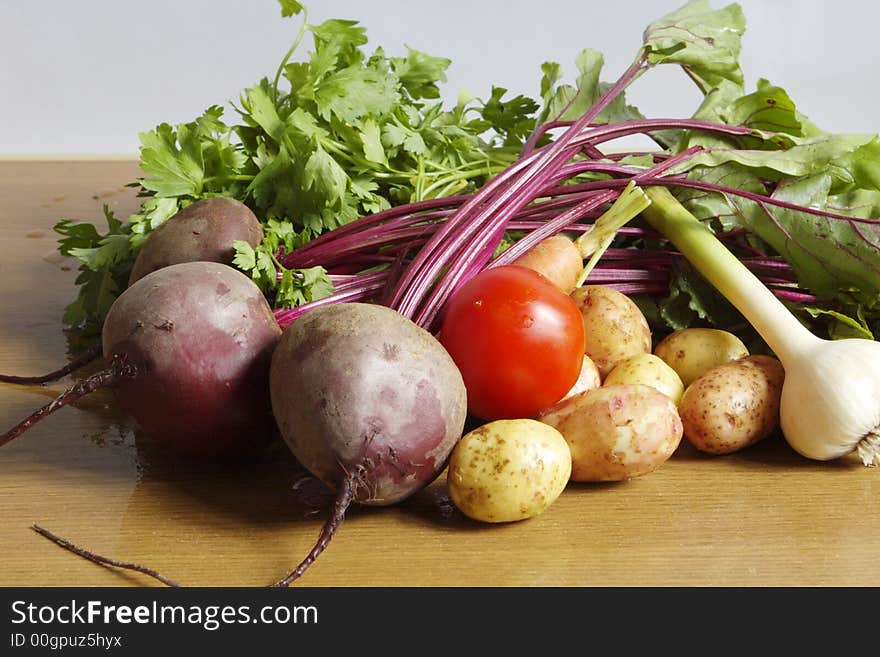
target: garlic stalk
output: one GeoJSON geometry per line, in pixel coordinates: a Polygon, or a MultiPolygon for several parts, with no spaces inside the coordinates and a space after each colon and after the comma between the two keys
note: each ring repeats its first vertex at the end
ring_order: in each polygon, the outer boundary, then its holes
{"type": "Polygon", "coordinates": [[[641,188],[637,187],[634,180],[630,180],[618,197],[607,211],[597,218],[591,229],[582,234],[575,242],[582,259],[588,260],[576,282],[575,287],[582,286],[593,269],[612,242],[620,228],[649,206],[651,202],[641,188]]]}
{"type": "Polygon", "coordinates": [[[817,460],[830,460],[856,452],[866,466],[880,465],[880,342],[863,339],[823,340],[813,335],[715,236],[663,187],[653,187],[645,190],[652,203],[643,213],[648,222],[663,233],[713,286],[737,308],[762,337],[779,359],[785,370],[780,409],[780,424],[785,439],[800,455],[817,460]]]}

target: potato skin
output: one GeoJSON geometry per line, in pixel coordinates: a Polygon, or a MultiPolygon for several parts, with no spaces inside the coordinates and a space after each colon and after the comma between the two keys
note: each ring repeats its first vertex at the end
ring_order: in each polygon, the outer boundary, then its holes
{"type": "Polygon", "coordinates": [[[779,424],[779,410],[784,371],[779,360],[766,356],[756,354],[712,368],[687,388],[680,403],[680,410],[685,436],[699,451],[712,454],[728,454],[749,447],[770,435],[779,424]]]}
{"type": "Polygon", "coordinates": [[[218,263],[196,262],[177,264],[152,272],[124,291],[113,304],[103,325],[102,342],[105,361],[122,360],[138,369],[137,376],[122,379],[113,387],[123,409],[136,419],[147,435],[177,452],[200,457],[233,457],[262,448],[276,433],[269,400],[269,363],[281,331],[261,291],[249,277],[230,267],[218,263]]]}
{"type": "Polygon", "coordinates": [[[272,407],[282,436],[302,465],[334,490],[342,473],[355,473],[354,499],[362,504],[385,505],[400,501],[434,480],[446,465],[451,450],[461,437],[466,417],[467,401],[463,378],[448,353],[432,335],[387,306],[360,303],[339,303],[310,310],[285,329],[272,358],[270,384],[272,407]]]}
{"type": "Polygon", "coordinates": [[[658,356],[649,354],[638,354],[618,363],[605,379],[604,385],[631,384],[642,384],[651,386],[672,399],[674,403],[678,404],[684,391],[684,387],[678,374],[658,356]]]}
{"type": "Polygon", "coordinates": [[[134,262],[128,284],[132,284],[147,274],[163,267],[184,262],[207,261],[231,265],[234,257],[233,242],[240,239],[256,247],[263,239],[263,231],[257,218],[249,208],[238,200],[227,197],[211,197],[196,201],[180,211],[147,236],[134,262]]]}
{"type": "Polygon", "coordinates": [[[738,337],[728,331],[708,328],[687,328],[672,332],[657,344],[653,352],[677,372],[684,386],[688,386],[711,368],[749,355],[748,349],[738,337]]]}
{"type": "Polygon", "coordinates": [[[560,430],[568,443],[572,456],[572,481],[621,481],[644,475],[656,469],[669,458],[678,446],[682,436],[682,424],[675,405],[669,397],[649,386],[639,384],[606,386],[577,395],[538,419],[560,430]]]}
{"type": "Polygon", "coordinates": [[[611,288],[595,285],[586,285],[576,289],[571,295],[581,312],[584,326],[586,347],[585,352],[595,363],[603,380],[617,363],[627,358],[638,354],[651,352],[651,332],[646,319],[636,304],[625,295],[611,288]]]}
{"type": "Polygon", "coordinates": [[[495,420],[467,433],[455,447],[452,453],[447,474],[447,486],[452,500],[462,513],[475,520],[494,523],[518,521],[538,515],[548,508],[560,495],[569,481],[571,470],[571,455],[564,437],[553,427],[533,419],[495,420]]]}
{"type": "Polygon", "coordinates": [[[598,369],[595,364],[588,356],[584,355],[580,374],[570,390],[566,393],[562,399],[558,402],[542,412],[547,412],[558,404],[580,393],[600,387],[602,383],[598,369]]]}

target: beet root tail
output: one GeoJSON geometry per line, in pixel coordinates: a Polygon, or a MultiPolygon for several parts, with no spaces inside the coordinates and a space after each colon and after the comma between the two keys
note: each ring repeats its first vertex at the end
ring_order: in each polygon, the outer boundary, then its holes
{"type": "Polygon", "coordinates": [[[342,480],[329,517],[322,529],[317,541],[309,553],[298,566],[285,577],[271,585],[271,587],[286,587],[303,575],[306,570],[327,547],[335,532],[342,523],[346,512],[354,497],[354,477],[347,474],[342,480]]]}
{"type": "Polygon", "coordinates": [[[151,577],[170,587],[181,587],[178,583],[162,575],[155,570],[135,563],[121,561],[102,556],[76,545],[69,541],[34,523],[31,528],[37,533],[43,536],[60,547],[98,565],[107,566],[134,571],[151,577]]]}
{"type": "Polygon", "coordinates": [[[61,408],[100,388],[111,386],[124,377],[134,376],[136,370],[132,366],[113,362],[109,368],[100,371],[72,386],[52,401],[35,411],[5,433],[0,438],[0,448],[52,413],[61,408]]]}
{"type": "Polygon", "coordinates": [[[21,376],[0,374],[0,382],[28,385],[38,385],[53,382],[77,370],[98,358],[102,353],[100,344],[95,344],[62,367],[46,374],[37,376],[21,376]]]}

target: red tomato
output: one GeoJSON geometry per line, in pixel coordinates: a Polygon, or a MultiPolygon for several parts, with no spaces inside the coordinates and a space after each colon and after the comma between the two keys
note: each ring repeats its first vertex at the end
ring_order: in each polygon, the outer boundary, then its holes
{"type": "Polygon", "coordinates": [[[460,288],[447,302],[439,338],[459,368],[467,389],[469,410],[473,415],[486,420],[532,417],[563,397],[577,380],[582,366],[585,344],[583,322],[577,304],[543,276],[530,269],[515,265],[507,265],[484,270],[460,288]]]}

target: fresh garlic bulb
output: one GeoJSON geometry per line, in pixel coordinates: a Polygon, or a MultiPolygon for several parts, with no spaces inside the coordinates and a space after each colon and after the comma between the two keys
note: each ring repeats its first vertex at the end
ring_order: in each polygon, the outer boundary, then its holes
{"type": "Polygon", "coordinates": [[[786,439],[795,450],[810,459],[829,460],[857,451],[865,465],[880,465],[880,343],[862,339],[850,339],[831,341],[817,339],[800,353],[783,363],[786,373],[782,394],[780,413],[781,428],[786,439]]]}

